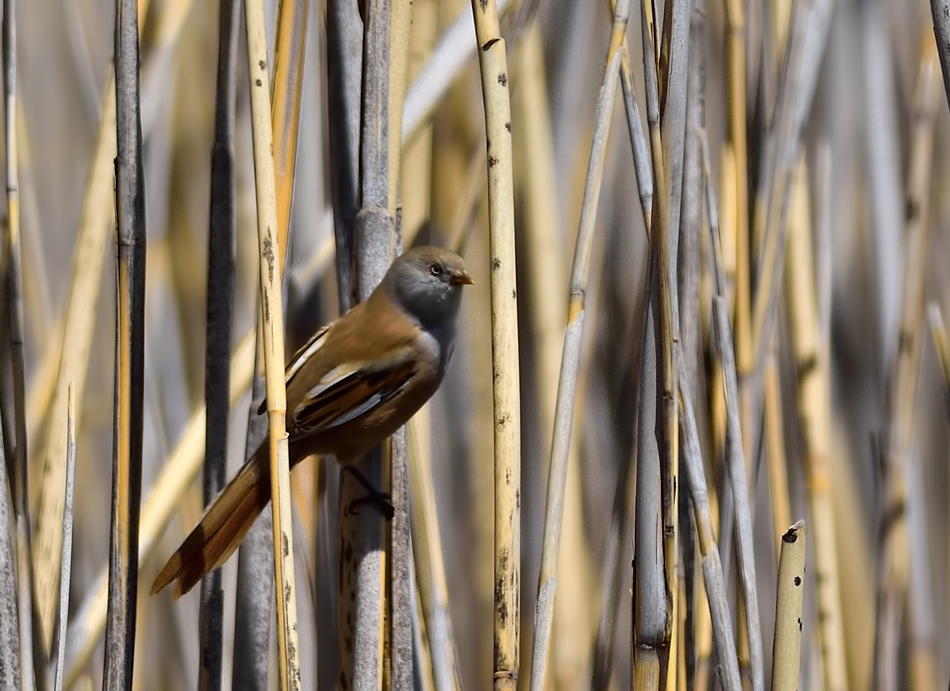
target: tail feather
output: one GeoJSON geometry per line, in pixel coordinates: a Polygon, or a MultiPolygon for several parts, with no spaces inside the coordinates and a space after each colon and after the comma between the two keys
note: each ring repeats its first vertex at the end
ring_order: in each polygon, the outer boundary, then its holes
{"type": "Polygon", "coordinates": [[[157,577],[151,589],[151,595],[155,594],[177,579],[173,595],[174,600],[188,592],[209,572],[225,563],[237,548],[257,518],[267,505],[271,496],[271,489],[266,442],[243,467],[210,506],[198,524],[168,561],[157,577]]]}

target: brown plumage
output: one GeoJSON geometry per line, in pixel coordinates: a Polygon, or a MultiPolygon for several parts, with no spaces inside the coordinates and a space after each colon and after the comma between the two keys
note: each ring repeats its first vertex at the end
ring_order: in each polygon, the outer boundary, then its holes
{"type": "MultiPolygon", "coordinates": [[[[438,389],[452,355],[462,286],[473,283],[458,255],[442,249],[423,246],[400,255],[371,296],[335,322],[323,327],[299,350],[286,367],[287,412],[291,468],[312,454],[334,455],[342,466],[351,464],[402,426],[438,389]]],[[[175,599],[190,590],[208,572],[226,563],[270,500],[269,445],[266,440],[211,505],[199,523],[165,565],[151,588],[153,595],[175,580],[175,599]]]]}

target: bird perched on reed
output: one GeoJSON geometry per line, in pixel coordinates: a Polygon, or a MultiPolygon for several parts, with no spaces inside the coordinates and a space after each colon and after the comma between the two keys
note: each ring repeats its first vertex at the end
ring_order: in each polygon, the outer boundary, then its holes
{"type": "MultiPolygon", "coordinates": [[[[321,328],[292,358],[285,371],[291,468],[309,455],[334,455],[343,468],[352,467],[367,451],[389,437],[413,415],[439,388],[453,353],[463,286],[473,283],[459,255],[432,246],[409,250],[397,258],[371,296],[334,322],[321,328]]],[[[226,562],[270,500],[269,444],[266,440],[205,512],[204,516],[157,576],[151,591],[153,595],[175,580],[174,598],[188,592],[207,573],[226,562]]]]}

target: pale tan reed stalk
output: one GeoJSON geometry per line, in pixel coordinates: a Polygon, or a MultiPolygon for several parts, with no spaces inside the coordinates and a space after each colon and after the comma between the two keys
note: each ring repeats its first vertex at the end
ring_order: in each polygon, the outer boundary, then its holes
{"type": "Polygon", "coordinates": [[[516,689],[519,669],[521,544],[520,512],[521,478],[520,448],[521,436],[517,312],[511,124],[506,44],[500,33],[498,10],[494,0],[472,0],[482,84],[488,155],[488,188],[491,285],[495,485],[495,554],[494,661],[493,684],[496,691],[507,691],[516,689]]]}
{"type": "Polygon", "coordinates": [[[773,691],[795,691],[799,689],[801,658],[803,598],[805,582],[806,533],[804,521],[798,521],[782,535],[777,587],[775,632],[773,642],[773,663],[771,687],[773,691]]]}
{"type": "MultiPolygon", "coordinates": [[[[754,363],[751,316],[751,259],[748,208],[749,202],[747,129],[746,60],[746,39],[745,4],[740,0],[725,0],[726,32],[726,56],[728,107],[728,138],[734,162],[731,179],[723,178],[723,185],[729,184],[735,196],[735,213],[731,227],[723,223],[724,235],[730,235],[735,239],[736,261],[736,290],[734,310],[736,363],[740,389],[740,427],[744,430],[752,430],[751,390],[749,390],[754,363]]],[[[751,434],[746,434],[743,440],[745,459],[752,460],[751,434]]]]}
{"type": "Polygon", "coordinates": [[[289,231],[295,175],[301,99],[309,8],[310,3],[305,0],[287,0],[279,4],[276,39],[272,102],[272,123],[273,131],[278,255],[280,270],[282,276],[288,251],[289,231]]]}
{"type": "Polygon", "coordinates": [[[282,691],[299,688],[300,676],[298,652],[296,590],[294,572],[288,438],[286,428],[286,402],[282,295],[279,236],[276,198],[269,74],[263,0],[244,0],[248,48],[248,65],[251,83],[251,109],[257,207],[257,224],[260,252],[261,318],[270,448],[270,471],[272,491],[273,534],[278,652],[278,677],[282,691]]]}

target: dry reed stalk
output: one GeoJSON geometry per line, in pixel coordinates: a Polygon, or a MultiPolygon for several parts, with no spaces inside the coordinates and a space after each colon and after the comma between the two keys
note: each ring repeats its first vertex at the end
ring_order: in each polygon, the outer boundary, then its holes
{"type": "Polygon", "coordinates": [[[272,89],[271,93],[277,223],[277,243],[281,274],[283,273],[288,252],[290,222],[295,175],[301,101],[309,10],[309,3],[304,0],[289,0],[279,3],[272,89]]]}
{"type": "Polygon", "coordinates": [[[521,542],[521,474],[520,451],[521,435],[516,283],[511,125],[506,44],[500,33],[498,9],[494,0],[472,0],[483,92],[488,158],[488,190],[491,286],[495,488],[495,540],[494,663],[493,686],[496,691],[516,689],[519,669],[521,542]]]}
{"type": "Polygon", "coordinates": [[[931,13],[939,60],[944,83],[945,95],[950,105],[950,0],[930,0],[931,13]]]}
{"type": "MultiPolygon", "coordinates": [[[[881,527],[881,547],[874,677],[875,689],[897,689],[897,660],[904,606],[908,584],[908,566],[911,559],[917,561],[917,568],[929,568],[924,554],[910,553],[905,510],[908,499],[907,474],[915,442],[916,399],[924,324],[930,248],[930,196],[935,118],[938,98],[937,49],[933,36],[925,34],[913,105],[913,124],[907,184],[906,252],[900,326],[900,342],[891,372],[884,492],[884,521],[881,527]]],[[[913,686],[926,680],[913,678],[913,686]]]]}
{"type": "MultiPolygon", "coordinates": [[[[156,478],[142,509],[139,548],[139,563],[143,562],[149,557],[188,489],[201,469],[204,450],[205,410],[195,412],[188,424],[186,431],[162,468],[161,474],[156,478]]],[[[71,688],[87,664],[105,628],[107,576],[104,568],[96,578],[76,616],[67,643],[67,661],[66,688],[71,688]]],[[[251,332],[244,337],[231,356],[230,405],[234,405],[238,399],[246,393],[250,385],[254,367],[255,331],[251,332]]]]}
{"type": "MultiPolygon", "coordinates": [[[[349,474],[342,474],[340,485],[340,555],[351,553],[353,558],[340,570],[338,627],[341,686],[365,689],[383,689],[389,676],[387,577],[389,554],[385,521],[377,512],[352,513],[349,506],[362,490],[349,474]]],[[[364,5],[363,64],[363,81],[359,149],[360,209],[355,219],[355,237],[358,299],[365,300],[382,279],[398,249],[393,217],[389,212],[389,156],[390,40],[390,3],[374,0],[364,5]]],[[[390,486],[388,444],[376,448],[363,457],[361,472],[369,482],[382,488],[390,486]]]]}
{"type": "Polygon", "coordinates": [[[409,422],[411,484],[413,501],[413,538],[416,576],[425,625],[428,633],[427,643],[431,662],[431,673],[436,691],[455,691],[461,688],[455,644],[450,617],[448,588],[441,542],[435,493],[432,478],[430,443],[429,408],[428,403],[409,422]]]}
{"type": "MultiPolygon", "coordinates": [[[[14,439],[6,439],[7,447],[15,449],[14,458],[7,459],[11,473],[14,505],[18,519],[23,518],[29,526],[27,468],[27,436],[24,382],[25,377],[23,287],[21,249],[20,204],[18,166],[16,88],[16,47],[15,0],[8,0],[3,4],[2,23],[2,58],[3,68],[6,208],[5,231],[6,241],[3,260],[6,295],[12,372],[13,410],[14,424],[4,428],[14,430],[14,439]]],[[[23,586],[30,588],[31,581],[23,586]]]]}
{"type": "MultiPolygon", "coordinates": [[[[735,238],[736,260],[735,303],[734,308],[736,364],[741,391],[741,429],[751,430],[753,425],[750,393],[749,389],[754,362],[751,322],[751,259],[748,208],[748,160],[746,116],[747,105],[746,84],[746,40],[745,7],[741,0],[725,0],[726,30],[726,59],[728,103],[728,139],[735,165],[732,178],[723,178],[723,185],[729,185],[735,197],[735,214],[730,225],[723,224],[725,234],[735,238]]],[[[743,451],[746,459],[752,459],[751,434],[746,434],[743,451]]]]}
{"type": "Polygon", "coordinates": [[[806,549],[806,533],[804,521],[799,521],[789,528],[781,537],[781,556],[779,561],[775,632],[773,642],[773,663],[771,688],[775,691],[796,691],[799,687],[799,675],[801,663],[802,619],[806,549]]]}
{"type": "Polygon", "coordinates": [[[776,537],[775,541],[776,561],[780,559],[782,543],[777,533],[779,526],[790,524],[791,515],[783,416],[781,382],[778,366],[778,351],[777,337],[774,333],[765,365],[765,422],[768,447],[767,452],[769,475],[770,505],[772,517],[773,533],[776,537]]]}
{"type": "Polygon", "coordinates": [[[657,85],[653,10],[651,3],[642,3],[641,19],[647,112],[655,196],[652,210],[645,307],[637,429],[635,556],[633,567],[633,675],[635,688],[659,689],[661,675],[661,653],[667,657],[670,631],[667,627],[670,606],[666,578],[663,531],[658,520],[663,521],[663,465],[668,459],[669,448],[662,441],[668,438],[662,389],[666,382],[663,354],[665,348],[662,327],[656,324],[664,318],[657,314],[664,311],[660,286],[667,276],[659,256],[669,229],[669,201],[664,170],[657,85]]]}
{"type": "MultiPolygon", "coordinates": [[[[647,646],[659,650],[659,664],[666,670],[671,654],[670,643],[675,620],[677,584],[677,507],[678,429],[675,399],[677,387],[674,360],[679,339],[675,262],[674,230],[671,226],[672,219],[669,170],[672,162],[666,160],[667,132],[661,132],[660,89],[655,65],[656,45],[651,38],[651,32],[646,30],[643,37],[646,100],[655,193],[651,223],[651,280],[649,284],[650,306],[655,333],[657,378],[656,407],[656,440],[658,445],[664,583],[665,588],[662,631],[638,627],[639,637],[635,647],[648,659],[655,655],[647,650],[647,646]]],[[[643,25],[648,29],[653,23],[652,10],[644,3],[643,25]]],[[[680,135],[678,155],[682,156],[682,140],[680,135]]],[[[646,428],[640,427],[640,436],[646,428]]]]}
{"type": "Polygon", "coordinates": [[[413,641],[418,683],[416,687],[420,691],[436,691],[435,681],[433,675],[434,670],[429,643],[429,638],[421,602],[421,595],[419,589],[419,583],[413,567],[412,578],[413,587],[412,596],[413,618],[413,641]]]}
{"type": "MultiPolygon", "coordinates": [[[[387,573],[388,626],[389,684],[395,688],[409,688],[413,682],[411,584],[410,578],[412,555],[409,512],[409,485],[410,481],[408,435],[404,426],[391,440],[390,489],[394,510],[393,520],[389,523],[389,545],[387,573]]],[[[389,35],[388,120],[388,210],[396,225],[395,252],[399,255],[403,250],[403,242],[399,193],[402,162],[402,149],[401,127],[408,72],[413,3],[408,0],[395,0],[390,7],[389,35]]]]}
{"type": "Polygon", "coordinates": [[[539,576],[531,673],[531,689],[539,691],[546,686],[553,624],[560,535],[565,496],[575,399],[585,318],[586,292],[592,242],[603,173],[610,118],[612,114],[629,11],[629,0],[619,0],[616,5],[603,79],[596,105],[594,129],[573,263],[568,310],[568,321],[564,339],[553,427],[540,572],[539,576]]]}
{"type": "MultiPolygon", "coordinates": [[[[7,458],[15,517],[18,566],[19,603],[31,603],[34,578],[32,570],[28,475],[29,471],[27,414],[24,385],[25,381],[23,287],[22,271],[18,144],[18,102],[16,86],[17,57],[16,0],[7,0],[3,6],[2,22],[6,201],[6,243],[0,264],[7,283],[0,292],[6,296],[5,310],[9,335],[13,400],[13,425],[3,424],[6,430],[13,430],[14,439],[5,439],[6,448],[13,448],[12,458],[7,458]]],[[[26,688],[32,687],[31,670],[41,671],[43,656],[33,656],[33,646],[36,611],[30,607],[20,612],[19,621],[20,646],[8,648],[13,653],[19,648],[20,664],[26,688]]]]}
{"type": "Polygon", "coordinates": [[[117,241],[117,291],[114,438],[108,600],[105,637],[104,686],[114,689],[131,689],[133,678],[138,586],[138,553],[143,444],[146,231],[145,226],[145,195],[139,79],[139,50],[137,6],[133,0],[117,2],[115,22],[115,71],[117,155],[115,160],[117,241]]]}
{"type": "Polygon", "coordinates": [[[945,381],[944,396],[948,417],[950,419],[950,338],[948,334],[939,304],[935,302],[931,302],[928,307],[928,319],[936,353],[945,381]]]}
{"type": "Polygon", "coordinates": [[[791,205],[794,212],[790,218],[787,263],[787,296],[793,347],[799,378],[798,393],[799,411],[804,433],[804,456],[809,508],[813,529],[819,633],[825,684],[828,690],[846,689],[848,685],[839,586],[838,557],[829,465],[832,452],[831,433],[830,365],[822,348],[822,338],[830,337],[819,333],[818,303],[815,293],[814,265],[805,169],[803,159],[794,176],[791,205]]]}
{"type": "MultiPolygon", "coordinates": [[[[235,205],[233,145],[235,111],[238,22],[236,0],[222,0],[219,4],[219,20],[214,129],[214,141],[211,154],[211,177],[207,283],[207,333],[205,347],[205,372],[204,393],[206,412],[205,453],[202,484],[203,502],[206,508],[224,487],[228,452],[230,353],[232,330],[236,252],[235,235],[235,205]]],[[[198,687],[203,691],[215,691],[221,688],[224,604],[221,570],[216,569],[201,580],[199,623],[200,646],[198,687]]]]}
{"type": "Polygon", "coordinates": [[[725,691],[740,691],[741,684],[722,568],[714,536],[696,423],[685,377],[681,376],[678,403],[682,409],[679,419],[683,427],[684,447],[684,468],[687,475],[705,585],[713,631],[723,675],[722,681],[725,691]]]}
{"type": "Polygon", "coordinates": [[[261,315],[269,429],[276,609],[277,613],[278,675],[282,691],[299,688],[300,680],[297,634],[297,615],[291,521],[288,439],[286,428],[286,394],[284,378],[284,353],[282,291],[281,282],[279,234],[276,203],[273,137],[263,1],[245,0],[245,9],[248,49],[248,66],[251,83],[251,109],[257,207],[257,225],[260,248],[261,315]]]}
{"type": "Polygon", "coordinates": [[[71,572],[73,525],[73,506],[76,451],[75,425],[76,413],[75,384],[71,383],[68,392],[66,484],[64,490],[64,535],[62,551],[59,601],[57,645],[57,655],[55,668],[54,691],[64,691],[64,682],[67,624],[68,620],[71,572]]]}
{"type": "MultiPolygon", "coordinates": [[[[767,349],[774,333],[778,300],[781,290],[788,231],[788,221],[793,169],[800,150],[800,123],[795,119],[800,95],[799,84],[807,14],[805,3],[799,2],[794,5],[779,96],[763,159],[764,179],[760,187],[757,221],[763,225],[756,229],[756,237],[761,239],[756,249],[759,273],[754,295],[752,334],[754,365],[753,378],[748,388],[752,427],[745,428],[747,437],[751,437],[747,445],[757,453],[760,448],[764,372],[767,349]]],[[[748,459],[753,487],[757,484],[760,463],[757,456],[748,459]]]]}
{"type": "Polygon", "coordinates": [[[18,559],[14,548],[15,540],[11,527],[15,525],[15,508],[9,489],[11,484],[7,476],[7,466],[3,444],[0,446],[0,475],[0,684],[9,689],[21,689],[21,668],[30,669],[32,664],[29,658],[22,659],[19,631],[17,577],[18,565],[20,571],[27,560],[23,558],[18,559]]]}
{"type": "Polygon", "coordinates": [[[750,658],[751,683],[754,691],[762,691],[764,687],[764,668],[756,582],[750,505],[746,471],[747,466],[743,454],[739,406],[739,394],[732,343],[732,337],[724,295],[725,282],[718,246],[718,237],[714,237],[712,242],[717,274],[717,292],[714,305],[714,322],[726,400],[727,426],[726,434],[727,466],[736,518],[739,570],[741,591],[750,658]]]}

